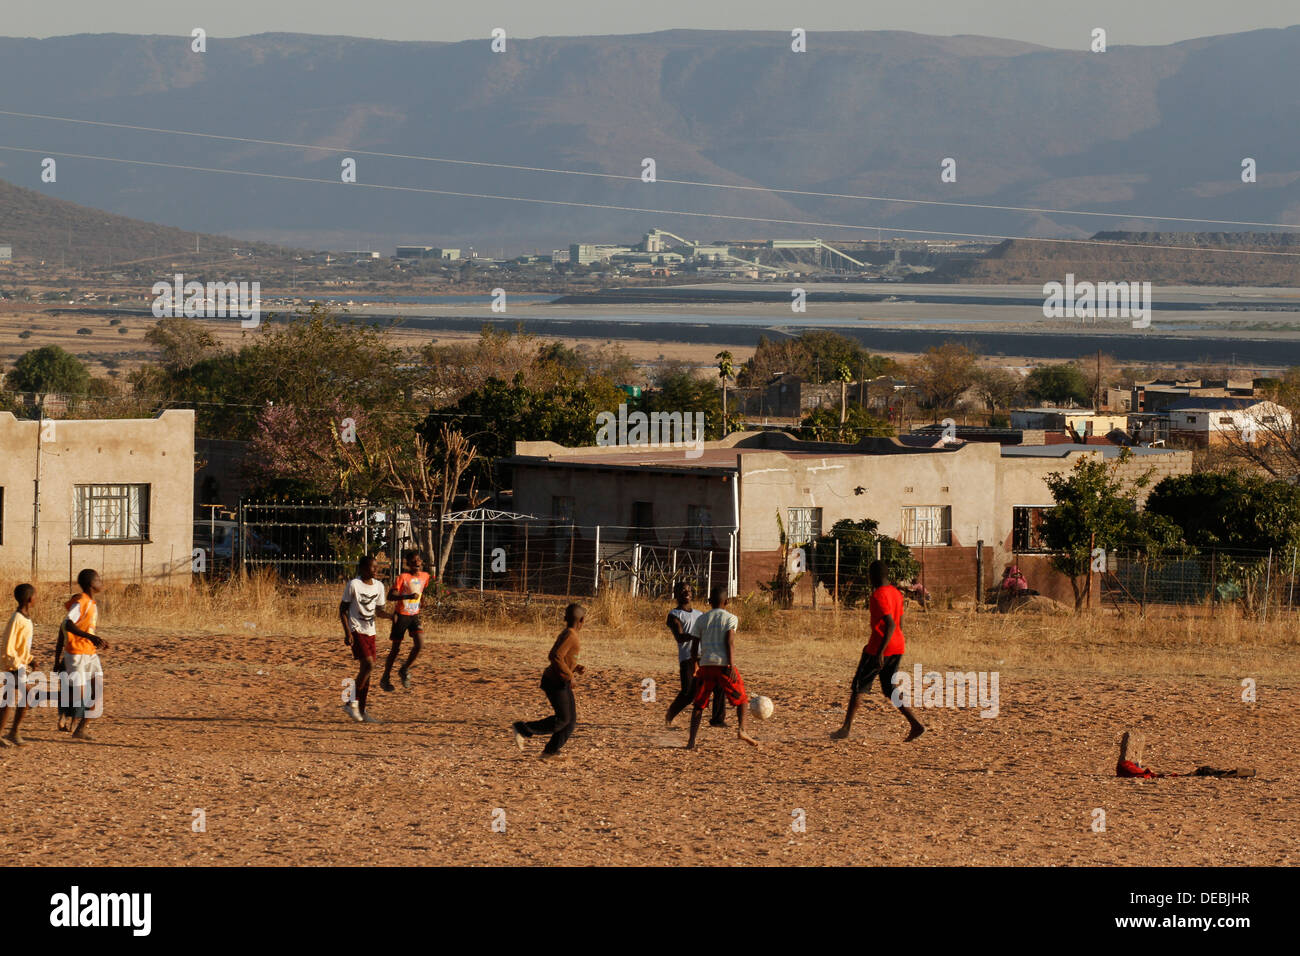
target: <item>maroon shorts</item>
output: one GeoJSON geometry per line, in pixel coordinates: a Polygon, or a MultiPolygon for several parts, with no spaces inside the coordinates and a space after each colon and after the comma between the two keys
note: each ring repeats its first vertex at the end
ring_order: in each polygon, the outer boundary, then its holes
{"type": "Polygon", "coordinates": [[[702,709],[716,689],[721,689],[732,706],[741,707],[748,701],[742,678],[738,669],[720,666],[700,666],[696,675],[693,704],[696,709],[702,709]]]}
{"type": "Polygon", "coordinates": [[[359,661],[372,660],[376,658],[376,635],[358,634],[354,633],[351,648],[353,656],[359,661]]]}

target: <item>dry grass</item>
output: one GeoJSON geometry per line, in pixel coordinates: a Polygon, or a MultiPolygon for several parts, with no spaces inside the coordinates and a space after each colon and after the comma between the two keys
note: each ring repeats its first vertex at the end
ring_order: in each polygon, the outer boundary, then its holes
{"type": "MultiPolygon", "coordinates": [[[[1300,680],[1300,614],[1275,614],[1265,623],[1234,608],[1219,609],[1211,619],[1201,607],[1120,614],[1110,609],[1063,616],[910,610],[905,621],[909,663],[937,669],[1013,670],[1024,675],[1067,674],[1082,677],[1194,677],[1236,675],[1300,680]]],[[[332,633],[337,627],[338,587],[322,585],[287,588],[268,575],[255,576],[182,590],[137,586],[111,586],[101,597],[101,630],[109,640],[115,627],[179,634],[255,634],[275,639],[332,633]]],[[[729,607],[739,616],[738,658],[820,678],[852,666],[867,635],[866,612],[799,609],[777,612],[763,596],[737,598],[729,607]]],[[[426,603],[426,631],[433,641],[499,646],[534,645],[540,658],[562,624],[563,597],[470,592],[451,592],[426,603]]],[[[622,667],[659,667],[672,650],[664,621],[667,603],[609,590],[589,600],[583,654],[594,663],[622,667]]],[[[38,630],[52,629],[62,615],[63,592],[45,588],[37,612],[38,630]]]]}

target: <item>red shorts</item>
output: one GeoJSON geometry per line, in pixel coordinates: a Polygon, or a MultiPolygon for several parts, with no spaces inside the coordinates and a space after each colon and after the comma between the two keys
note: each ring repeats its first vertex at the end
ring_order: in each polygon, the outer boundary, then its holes
{"type": "Polygon", "coordinates": [[[351,648],[354,658],[359,661],[376,659],[376,636],[354,633],[351,648]]]}
{"type": "Polygon", "coordinates": [[[693,705],[697,709],[702,709],[716,689],[721,689],[731,705],[739,707],[746,704],[747,697],[742,678],[738,669],[712,665],[699,667],[696,677],[693,705]],[[730,676],[734,672],[734,679],[730,676]]]}

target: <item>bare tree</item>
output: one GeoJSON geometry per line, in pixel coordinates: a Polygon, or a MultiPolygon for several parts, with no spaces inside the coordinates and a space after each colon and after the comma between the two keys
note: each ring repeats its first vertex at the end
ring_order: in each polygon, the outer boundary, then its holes
{"type": "Polygon", "coordinates": [[[440,461],[430,456],[428,444],[416,436],[413,454],[404,456],[386,452],[386,469],[390,486],[399,494],[412,515],[419,520],[421,546],[437,563],[437,580],[442,580],[455,537],[466,519],[451,519],[444,517],[463,497],[469,510],[479,507],[487,498],[477,488],[477,476],[469,471],[477,457],[477,450],[462,433],[444,424],[439,435],[440,461]],[[430,506],[436,502],[441,506],[443,517],[440,523],[430,506]]]}

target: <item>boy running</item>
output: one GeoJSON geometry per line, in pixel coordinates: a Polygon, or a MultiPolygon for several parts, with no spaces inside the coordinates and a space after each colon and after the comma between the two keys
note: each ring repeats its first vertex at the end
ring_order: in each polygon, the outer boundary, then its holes
{"type": "Polygon", "coordinates": [[[399,678],[404,688],[410,688],[409,670],[422,649],[422,634],[419,615],[422,595],[430,580],[430,575],[422,570],[422,557],[417,550],[407,550],[403,557],[404,573],[399,576],[388,593],[387,600],[398,602],[392,621],[390,636],[391,644],[380,686],[385,691],[393,691],[394,687],[391,681],[391,671],[397,659],[404,636],[409,633],[412,639],[412,648],[406,661],[399,670],[399,678]]]}
{"type": "Polygon", "coordinates": [[[35,587],[28,582],[17,586],[13,593],[18,607],[7,624],[0,646],[0,671],[4,671],[4,679],[12,688],[13,699],[0,712],[0,731],[2,731],[10,710],[14,716],[12,728],[6,737],[0,737],[0,747],[22,746],[24,742],[19,735],[19,726],[26,711],[26,671],[30,668],[33,658],[31,650],[34,629],[31,617],[35,599],[35,587]]]}
{"type": "Polygon", "coordinates": [[[354,721],[368,723],[381,723],[366,712],[366,703],[371,675],[376,655],[376,616],[383,606],[386,593],[382,582],[375,578],[375,559],[371,556],[363,556],[358,563],[356,575],[346,586],[339,608],[339,617],[344,629],[344,640],[360,666],[355,682],[355,699],[343,704],[343,711],[354,721]]]}
{"type": "MultiPolygon", "coordinates": [[[[666,624],[677,644],[681,689],[670,705],[666,717],[666,724],[671,725],[675,717],[693,701],[699,656],[699,641],[694,627],[704,613],[692,608],[693,591],[688,582],[678,582],[674,588],[674,596],[677,602],[676,607],[669,611],[666,624]]],[[[725,707],[723,693],[719,690],[713,694],[712,726],[725,726],[725,707]]]]}
{"type": "Polygon", "coordinates": [[[715,585],[710,592],[711,609],[696,622],[696,633],[699,639],[699,669],[696,680],[689,740],[686,749],[694,749],[705,706],[711,694],[719,689],[737,710],[739,739],[757,748],[758,742],[745,732],[745,722],[747,697],[741,675],[734,662],[734,641],[739,622],[736,616],[725,610],[727,602],[727,589],[725,585],[715,585]]]}
{"type": "Polygon", "coordinates": [[[110,649],[107,642],[96,636],[98,609],[94,596],[103,590],[101,577],[94,569],[83,569],[76,580],[82,592],[65,603],[67,615],[59,631],[54,658],[62,664],[63,675],[61,682],[59,710],[61,729],[71,729],[74,737],[85,740],[92,739],[87,729],[88,712],[97,709],[102,691],[103,673],[98,651],[110,649]]]}
{"type": "Polygon", "coordinates": [[[543,673],[540,685],[555,713],[550,717],[535,721],[518,721],[513,724],[514,738],[517,746],[523,751],[525,740],[539,734],[551,735],[541,755],[543,759],[555,757],[576,728],[576,705],[573,689],[573,679],[584,672],[584,667],[576,662],[580,649],[579,634],[584,624],[585,608],[575,603],[567,606],[565,612],[565,627],[555,641],[548,655],[549,664],[543,673]]]}
{"type": "Polygon", "coordinates": [[[831,735],[835,740],[848,738],[859,703],[859,695],[868,689],[873,679],[878,676],[881,691],[909,722],[911,728],[905,741],[911,741],[922,735],[924,728],[909,707],[895,703],[893,696],[894,685],[893,680],[905,649],[905,641],[901,625],[904,608],[903,595],[887,579],[883,563],[876,559],[869,567],[869,577],[873,589],[869,604],[871,632],[868,644],[864,648],[851,687],[851,694],[843,725],[831,735]]]}

